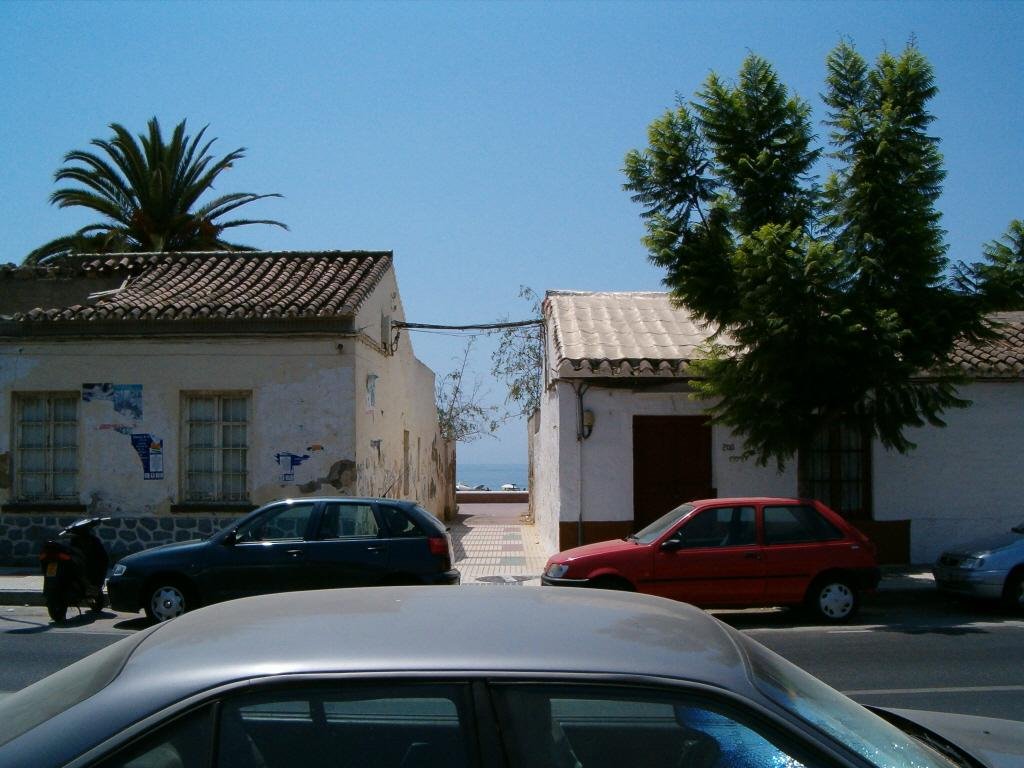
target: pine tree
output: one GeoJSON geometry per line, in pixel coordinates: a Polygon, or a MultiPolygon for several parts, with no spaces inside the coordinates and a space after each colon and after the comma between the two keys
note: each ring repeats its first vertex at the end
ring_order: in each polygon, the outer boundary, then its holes
{"type": "Polygon", "coordinates": [[[957,282],[963,290],[979,294],[986,307],[992,310],[1024,310],[1024,221],[1013,220],[1000,240],[993,240],[983,247],[984,262],[978,262],[968,265],[961,262],[957,266],[957,282]]]}
{"type": "Polygon", "coordinates": [[[814,146],[810,105],[789,92],[767,61],[751,54],[744,63],[734,86],[712,74],[690,104],[681,103],[650,125],[648,148],[626,154],[626,188],[644,208],[650,260],[666,269],[665,283],[674,298],[715,331],[705,359],[695,362],[697,395],[707,400],[711,416],[744,438],[747,455],[782,465],[836,421],[855,420],[890,449],[910,450],[906,428],[940,423],[943,410],[966,405],[954,390],[957,378],[943,367],[955,337],[978,329],[978,305],[944,282],[945,246],[935,205],[944,175],[937,139],[927,134],[932,118],[926,107],[936,91],[931,66],[912,44],[898,56],[884,54],[870,68],[850,44],[842,43],[828,56],[826,89],[833,169],[822,186],[814,174],[825,149],[814,146]]]}

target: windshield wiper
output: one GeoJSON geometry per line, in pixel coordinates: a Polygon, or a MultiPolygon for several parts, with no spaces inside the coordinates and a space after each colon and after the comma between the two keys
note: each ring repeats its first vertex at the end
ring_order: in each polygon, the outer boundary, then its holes
{"type": "Polygon", "coordinates": [[[875,708],[869,708],[873,712],[897,727],[907,735],[940,754],[956,764],[965,768],[975,768],[980,765],[972,756],[961,748],[917,723],[887,710],[875,708]]]}

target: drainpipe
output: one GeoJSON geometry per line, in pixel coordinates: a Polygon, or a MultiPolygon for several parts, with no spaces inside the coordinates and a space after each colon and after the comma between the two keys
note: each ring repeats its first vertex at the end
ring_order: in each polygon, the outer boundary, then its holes
{"type": "Polygon", "coordinates": [[[577,546],[581,546],[583,542],[583,508],[582,504],[583,486],[582,463],[582,445],[584,440],[589,437],[592,429],[592,423],[588,426],[585,422],[585,413],[582,402],[584,393],[590,388],[588,384],[581,382],[572,382],[572,386],[576,395],[577,425],[576,437],[577,441],[577,503],[578,507],[577,524],[577,546]]]}

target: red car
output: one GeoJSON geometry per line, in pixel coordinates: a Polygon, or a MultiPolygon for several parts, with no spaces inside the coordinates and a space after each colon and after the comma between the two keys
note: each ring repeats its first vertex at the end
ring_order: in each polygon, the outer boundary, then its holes
{"type": "Polygon", "coordinates": [[[542,580],[543,585],[625,589],[685,601],[703,607],[743,607],[805,604],[826,621],[842,622],[856,613],[861,592],[875,589],[880,577],[873,544],[842,517],[818,501],[781,498],[722,498],[693,501],[683,504],[626,539],[591,544],[556,553],[548,560],[542,580]]]}

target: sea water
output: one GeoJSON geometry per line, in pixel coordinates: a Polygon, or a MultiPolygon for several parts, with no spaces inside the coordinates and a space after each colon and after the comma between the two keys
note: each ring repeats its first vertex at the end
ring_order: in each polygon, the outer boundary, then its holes
{"type": "Polygon", "coordinates": [[[473,464],[457,463],[457,473],[456,482],[471,488],[478,485],[484,485],[493,490],[499,490],[503,484],[514,484],[519,488],[527,488],[528,469],[526,463],[486,464],[473,464]]]}

